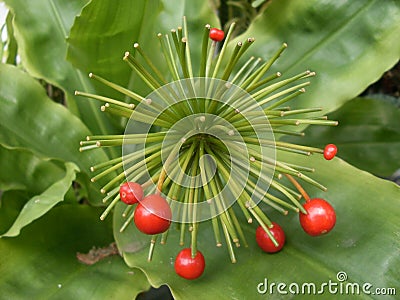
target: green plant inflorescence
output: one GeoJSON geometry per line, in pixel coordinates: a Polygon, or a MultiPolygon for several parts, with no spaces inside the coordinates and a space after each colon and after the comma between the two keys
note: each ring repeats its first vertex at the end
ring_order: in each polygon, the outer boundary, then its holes
{"type": "MultiPolygon", "coordinates": [[[[105,147],[122,147],[122,153],[120,157],[92,166],[93,176],[92,181],[104,182],[100,192],[105,194],[103,201],[108,204],[100,219],[105,218],[117,203],[121,202],[120,186],[126,182],[140,183],[145,195],[159,194],[167,201],[172,213],[171,220],[179,225],[181,245],[185,245],[185,233],[190,233],[190,245],[193,259],[197,252],[197,235],[200,222],[210,219],[214,232],[215,245],[222,246],[224,236],[231,261],[236,263],[235,246],[247,245],[245,235],[241,227],[241,221],[249,223],[256,222],[265,232],[275,246],[280,246],[271,231],[274,225],[265,212],[268,206],[286,215],[290,211],[303,214],[307,213],[300,201],[305,192],[298,181],[304,181],[326,191],[324,186],[306,174],[314,172],[313,168],[281,161],[276,155],[276,149],[292,152],[298,155],[325,154],[323,149],[284,142],[276,138],[285,135],[304,135],[297,129],[303,125],[337,125],[337,121],[332,121],[321,115],[322,108],[291,109],[290,102],[305,91],[315,73],[308,70],[284,79],[279,71],[271,74],[270,68],[286,48],[285,43],[266,61],[252,57],[246,58],[245,52],[255,41],[254,37],[230,46],[235,23],[231,25],[225,36],[214,29],[210,37],[211,26],[206,24],[202,41],[190,41],[185,17],[182,25],[167,34],[158,34],[160,51],[169,70],[169,74],[162,74],[138,43],[134,43],[134,53],[126,52],[123,59],[140,77],[152,91],[149,95],[142,96],[95,74],[89,76],[132,99],[127,103],[107,97],[79,91],[75,94],[102,101],[101,111],[129,119],[124,135],[108,135],[88,136],[81,144],[81,151],[105,147]],[[190,47],[201,47],[201,58],[196,75],[192,65],[190,47]]],[[[121,232],[134,223],[135,211],[133,205],[126,204],[126,208],[121,218],[125,219],[121,232]]],[[[151,237],[149,259],[150,261],[158,235],[165,244],[169,230],[151,237]]],[[[147,207],[155,216],[160,214],[147,207]]]]}

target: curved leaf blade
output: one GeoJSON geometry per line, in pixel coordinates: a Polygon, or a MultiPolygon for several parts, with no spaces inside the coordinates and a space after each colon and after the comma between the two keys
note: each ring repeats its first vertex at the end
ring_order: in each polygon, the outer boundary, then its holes
{"type": "MultiPolygon", "coordinates": [[[[108,159],[102,148],[87,152],[79,152],[79,141],[90,133],[84,124],[64,107],[51,101],[46,95],[44,89],[33,79],[27,74],[13,66],[1,64],[0,69],[0,143],[10,147],[26,148],[33,152],[40,157],[51,158],[55,158],[64,161],[74,162],[83,172],[87,173],[92,165],[105,161],[108,159]]],[[[99,202],[99,197],[90,199],[94,203],[99,202]]]]}
{"type": "MultiPolygon", "coordinates": [[[[329,189],[327,194],[306,185],[306,189],[312,197],[321,197],[327,199],[334,206],[337,213],[337,224],[333,231],[326,236],[315,238],[307,236],[299,226],[297,215],[292,213],[285,217],[274,212],[268,212],[269,216],[280,224],[286,232],[287,243],[281,252],[271,255],[262,252],[256,244],[254,236],[256,224],[243,226],[250,247],[235,249],[238,259],[237,264],[231,264],[226,247],[216,248],[210,224],[201,223],[199,227],[198,248],[206,257],[206,270],[202,277],[194,281],[188,281],[180,278],[175,274],[173,265],[174,259],[180,249],[179,243],[179,232],[171,231],[166,245],[156,245],[152,263],[147,261],[149,238],[135,231],[134,226],[128,227],[127,232],[122,234],[118,232],[121,222],[122,205],[115,212],[115,227],[114,234],[128,265],[142,269],[148,277],[151,284],[156,287],[165,283],[169,285],[176,299],[203,298],[206,290],[208,298],[229,299],[257,299],[268,296],[278,299],[286,297],[292,298],[303,295],[279,295],[275,290],[275,294],[260,294],[256,287],[266,279],[276,283],[313,283],[318,287],[330,280],[335,283],[339,283],[335,276],[341,271],[348,273],[348,283],[371,283],[373,287],[400,288],[398,281],[400,275],[398,267],[400,262],[398,257],[400,224],[400,188],[393,183],[379,179],[365,172],[360,171],[337,158],[328,162],[320,156],[302,157],[280,153],[280,158],[296,163],[315,167],[316,171],[313,177],[324,183],[329,189]]],[[[337,299],[337,294],[331,294],[326,290],[322,297],[328,299],[337,299]]],[[[352,299],[370,299],[372,295],[352,295],[352,299]]],[[[396,297],[387,295],[388,300],[396,297]]]]}
{"type": "Polygon", "coordinates": [[[26,1],[16,0],[4,0],[6,4],[14,14],[14,34],[18,44],[21,61],[24,67],[32,76],[45,79],[48,82],[63,89],[66,95],[69,108],[74,114],[78,115],[92,132],[99,133],[105,133],[115,130],[108,118],[101,114],[97,103],[73,96],[76,89],[94,92],[93,86],[88,78],[66,61],[67,46],[66,39],[75,16],[89,0],[56,1],[50,0],[40,0],[27,4],[26,1]]]}
{"type": "Polygon", "coordinates": [[[98,218],[99,211],[86,206],[65,205],[53,209],[45,216],[22,231],[21,235],[14,239],[4,238],[0,239],[0,271],[2,278],[0,285],[2,297],[10,299],[25,299],[29,298],[38,299],[134,299],[137,294],[148,289],[149,285],[144,275],[138,270],[129,269],[119,256],[109,256],[92,265],[86,265],[79,262],[76,257],[77,253],[87,253],[93,246],[100,247],[107,246],[112,240],[111,226],[106,222],[101,222],[98,218]]]}
{"type": "Polygon", "coordinates": [[[0,144],[0,164],[1,168],[0,177],[0,190],[4,191],[16,189],[21,190],[27,190],[33,194],[37,194],[47,188],[56,179],[61,178],[64,174],[64,170],[49,160],[39,158],[30,151],[26,149],[14,148],[8,148],[0,144]]]}
{"type": "Polygon", "coordinates": [[[307,69],[315,70],[317,75],[307,93],[299,98],[298,104],[293,103],[293,107],[323,107],[325,111],[332,111],[359,94],[370,84],[380,78],[382,74],[400,59],[400,41],[397,36],[400,29],[400,3],[394,0],[384,1],[371,0],[367,1],[319,1],[284,0],[280,1],[272,1],[265,11],[255,19],[247,31],[233,41],[236,42],[251,36],[256,38],[255,44],[248,50],[249,54],[268,59],[280,47],[283,42],[287,42],[289,47],[271,70],[282,72],[284,76],[302,72],[307,69]]]}
{"type": "Polygon", "coordinates": [[[37,219],[41,217],[54,207],[55,205],[64,200],[65,195],[69,189],[76,177],[76,173],[80,170],[75,164],[66,162],[65,167],[65,175],[62,179],[57,181],[54,183],[42,193],[32,198],[25,204],[17,218],[9,230],[0,236],[1,237],[13,237],[19,235],[21,229],[37,219]]]}

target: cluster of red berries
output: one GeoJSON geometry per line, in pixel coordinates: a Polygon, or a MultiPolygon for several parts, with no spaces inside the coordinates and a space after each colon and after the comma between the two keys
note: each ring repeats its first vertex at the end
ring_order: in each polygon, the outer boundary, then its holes
{"type": "MultiPolygon", "coordinates": [[[[300,212],[299,217],[300,223],[304,231],[311,236],[317,236],[325,234],[332,230],[336,222],[336,214],[333,208],[326,200],[319,198],[312,199],[309,199],[303,206],[307,213],[307,214],[300,212]]],[[[256,242],[263,251],[270,253],[274,253],[280,251],[283,247],[285,243],[285,234],[282,228],[277,223],[273,222],[269,230],[279,245],[275,245],[270,237],[260,225],[256,231],[256,242]]]]}
{"type": "MultiPolygon", "coordinates": [[[[126,182],[120,186],[120,197],[121,201],[128,205],[138,204],[135,210],[134,217],[134,222],[137,228],[142,232],[149,235],[159,234],[165,232],[170,227],[172,214],[169,204],[164,198],[157,194],[152,194],[145,197],[142,186],[135,182],[126,182]]],[[[320,198],[309,199],[307,196],[306,202],[303,206],[307,214],[299,212],[299,217],[300,223],[304,231],[311,236],[317,236],[325,234],[332,230],[336,222],[336,215],[334,209],[328,202],[320,198]]],[[[190,280],[195,279],[201,276],[205,268],[205,260],[203,255],[198,249],[193,257],[191,248],[185,248],[179,252],[175,260],[174,268],[177,274],[182,277],[190,280]]],[[[283,247],[285,243],[285,234],[281,226],[273,221],[268,233],[260,225],[256,230],[255,238],[257,243],[262,250],[268,253],[274,253],[280,251],[283,247]],[[275,240],[276,244],[271,238],[271,234],[275,240]]],[[[328,161],[335,156],[337,149],[335,145],[330,144],[325,147],[324,156],[328,161]]]]}
{"type": "MultiPolygon", "coordinates": [[[[336,222],[336,214],[334,209],[325,199],[317,198],[309,199],[307,195],[306,202],[303,206],[307,214],[300,212],[299,217],[300,224],[304,231],[311,236],[319,236],[327,233],[332,230],[336,222]]],[[[269,229],[270,234],[272,235],[278,244],[276,245],[272,240],[269,234],[260,226],[256,229],[256,242],[263,251],[270,253],[274,253],[280,251],[283,247],[285,243],[285,234],[282,228],[277,223],[273,222],[269,229]]],[[[325,146],[323,154],[325,159],[329,160],[333,159],[337,152],[337,147],[333,144],[329,144],[325,146]]]]}
{"type": "MultiPolygon", "coordinates": [[[[120,197],[121,201],[128,205],[132,205],[137,204],[134,214],[134,222],[138,230],[146,234],[151,235],[163,233],[169,229],[171,222],[172,214],[171,209],[167,201],[159,195],[153,194],[144,197],[144,192],[142,186],[135,182],[126,182],[120,186],[120,197]]],[[[205,268],[205,258],[199,250],[193,258],[191,248],[185,248],[178,253],[175,262],[175,270],[178,275],[186,279],[195,279],[202,275],[205,268]]]]}

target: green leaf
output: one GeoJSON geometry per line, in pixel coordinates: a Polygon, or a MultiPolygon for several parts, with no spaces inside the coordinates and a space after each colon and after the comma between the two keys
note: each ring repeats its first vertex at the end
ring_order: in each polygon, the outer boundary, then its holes
{"type": "Polygon", "coordinates": [[[0,164],[1,168],[0,177],[0,190],[4,191],[14,189],[27,190],[34,195],[41,192],[48,187],[56,179],[60,178],[64,175],[65,171],[51,160],[40,158],[27,149],[13,148],[7,148],[0,144],[0,164]]]}
{"type": "MultiPolygon", "coordinates": [[[[204,25],[208,22],[218,27],[219,22],[215,14],[212,10],[209,2],[196,0],[189,3],[181,0],[166,1],[162,2],[157,0],[146,1],[142,0],[133,2],[129,0],[123,0],[118,2],[107,1],[91,1],[76,18],[68,39],[69,46],[68,51],[68,59],[78,68],[86,72],[93,72],[123,86],[129,86],[138,93],[146,95],[149,91],[141,80],[122,59],[124,52],[133,50],[133,43],[137,42],[163,74],[167,71],[167,66],[162,56],[157,33],[168,34],[171,29],[182,25],[182,19],[183,15],[188,15],[188,26],[190,37],[193,41],[201,41],[204,25]]],[[[191,52],[193,62],[196,68],[200,60],[200,47],[193,47],[191,52]]],[[[111,96],[111,91],[106,94],[111,96]]]]}
{"type": "Polygon", "coordinates": [[[93,247],[106,247],[112,242],[111,226],[107,221],[103,222],[98,220],[99,211],[86,206],[68,205],[55,208],[44,217],[34,223],[23,231],[19,237],[11,239],[7,238],[0,239],[0,271],[2,278],[0,285],[1,294],[4,299],[81,299],[134,299],[139,292],[149,289],[149,285],[143,273],[138,270],[128,268],[119,256],[109,256],[92,265],[87,265],[79,262],[76,257],[77,253],[86,253],[93,247]]]}
{"type": "Polygon", "coordinates": [[[381,1],[377,0],[361,1],[324,1],[280,0],[271,2],[264,12],[255,19],[247,31],[237,38],[234,42],[241,41],[248,37],[253,37],[257,40],[249,49],[248,55],[253,55],[268,59],[279,49],[283,42],[288,43],[288,48],[278,60],[272,71],[281,71],[284,77],[309,69],[317,73],[307,93],[291,105],[295,107],[323,107],[325,111],[333,111],[347,101],[357,96],[370,84],[380,78],[382,74],[397,62],[400,56],[400,40],[397,35],[400,30],[400,2],[395,0],[381,1]]]}
{"type": "Polygon", "coordinates": [[[10,228],[17,217],[19,213],[29,198],[29,194],[25,191],[21,190],[3,190],[0,196],[0,232],[4,232],[10,228]]]}
{"type": "MultiPolygon", "coordinates": [[[[321,156],[302,157],[279,153],[280,159],[314,167],[317,171],[312,176],[329,187],[327,193],[322,192],[307,184],[304,186],[312,197],[323,197],[333,204],[337,214],[337,222],[335,228],[327,235],[315,238],[309,236],[302,231],[295,213],[283,216],[274,211],[269,211],[268,215],[282,226],[286,233],[287,243],[281,252],[272,255],[264,253],[257,247],[254,236],[256,224],[249,225],[243,218],[240,220],[249,244],[249,248],[241,247],[236,250],[238,263],[231,264],[226,247],[216,248],[210,222],[199,224],[198,249],[204,254],[206,261],[206,269],[201,278],[191,281],[180,278],[175,274],[173,264],[175,256],[182,247],[178,246],[179,232],[172,228],[166,245],[156,244],[153,260],[148,263],[147,256],[150,238],[139,233],[131,225],[122,235],[118,231],[122,221],[120,216],[124,208],[121,204],[115,212],[115,225],[114,234],[128,266],[141,268],[148,277],[151,284],[157,287],[165,283],[170,287],[175,299],[204,299],[204,294],[213,299],[261,299],[267,297],[275,299],[284,299],[296,296],[292,294],[280,295],[275,288],[272,295],[270,290],[264,295],[257,293],[257,286],[267,279],[270,284],[282,282],[286,284],[297,283],[300,287],[304,283],[313,283],[318,287],[331,281],[339,285],[336,275],[339,271],[347,272],[348,278],[345,283],[358,283],[361,288],[364,283],[371,283],[374,288],[400,288],[398,280],[400,275],[398,250],[400,246],[398,235],[400,231],[400,188],[391,182],[380,179],[359,170],[337,158],[327,161],[321,156]]],[[[337,299],[339,292],[330,295],[327,285],[321,298],[337,299]]],[[[349,296],[353,299],[372,299],[373,295],[360,294],[349,296]]],[[[299,294],[300,299],[310,296],[299,294]]],[[[395,299],[395,296],[385,296],[389,299],[395,299]]],[[[186,248],[191,243],[186,239],[186,248]]]]}
{"type": "Polygon", "coordinates": [[[12,21],[13,16],[11,12],[8,12],[6,19],[6,23],[5,24],[7,28],[7,48],[5,58],[6,56],[5,62],[9,64],[14,64],[14,66],[17,62],[17,58],[18,46],[13,34],[13,30],[12,21]]]}
{"type": "MultiPolygon", "coordinates": [[[[0,143],[9,147],[25,148],[30,150],[40,157],[61,159],[59,160],[73,162],[84,172],[88,172],[90,167],[95,164],[107,160],[107,157],[102,149],[97,149],[93,151],[79,152],[79,142],[86,136],[90,134],[88,130],[82,122],[64,107],[51,101],[46,95],[44,89],[33,79],[27,74],[13,66],[9,65],[0,65],[0,119],[2,120],[0,124],[0,143]]],[[[94,203],[99,200],[99,197],[90,199],[94,203]]]]}
{"type": "Polygon", "coordinates": [[[76,17],[68,39],[68,54],[67,58],[76,66],[86,72],[92,72],[99,75],[105,76],[111,80],[124,86],[128,85],[131,75],[131,69],[122,59],[125,51],[133,50],[133,42],[142,42],[146,43],[150,36],[155,38],[155,34],[152,31],[156,17],[160,9],[160,4],[158,0],[144,1],[135,1],[123,0],[118,2],[106,1],[92,1],[84,7],[80,15],[76,17]]]}
{"type": "Polygon", "coordinates": [[[73,0],[69,1],[55,0],[39,0],[28,4],[23,0],[4,0],[6,4],[14,14],[14,33],[18,44],[21,61],[25,69],[34,77],[42,78],[48,82],[63,89],[65,91],[69,108],[73,113],[79,116],[92,132],[99,133],[109,132],[115,130],[108,119],[100,113],[98,103],[73,96],[74,90],[79,90],[94,91],[92,85],[87,76],[75,69],[70,63],[65,60],[67,49],[66,39],[75,16],[89,0],[73,0]]]}
{"type": "Polygon", "coordinates": [[[321,126],[310,126],[305,132],[305,137],[286,139],[295,143],[299,143],[323,148],[327,143],[333,143],[337,145],[338,149],[338,156],[359,168],[380,176],[390,177],[400,166],[400,110],[393,104],[380,100],[365,98],[357,98],[345,104],[345,105],[338,110],[330,114],[329,118],[333,120],[339,120],[339,126],[336,128],[329,128],[321,126]]]}
{"type": "Polygon", "coordinates": [[[35,220],[41,217],[54,207],[55,205],[64,200],[65,195],[69,189],[76,177],[76,173],[80,170],[75,164],[71,163],[66,163],[65,166],[66,170],[65,175],[61,180],[55,182],[47,189],[42,193],[32,198],[25,204],[16,220],[9,230],[0,237],[11,237],[19,235],[21,229],[29,224],[35,220]]]}

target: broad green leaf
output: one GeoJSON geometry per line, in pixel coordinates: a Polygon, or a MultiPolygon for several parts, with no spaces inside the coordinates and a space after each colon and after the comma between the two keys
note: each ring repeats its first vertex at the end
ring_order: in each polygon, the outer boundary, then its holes
{"type": "Polygon", "coordinates": [[[10,228],[17,217],[19,213],[29,198],[30,196],[26,191],[17,189],[19,190],[5,190],[1,192],[0,199],[0,233],[4,232],[10,228]]]}
{"type": "Polygon", "coordinates": [[[333,143],[337,145],[338,149],[338,156],[359,168],[380,176],[390,177],[400,166],[400,109],[394,105],[385,101],[366,98],[357,98],[345,104],[345,105],[338,110],[329,114],[329,118],[335,120],[339,120],[339,126],[335,128],[329,128],[322,126],[310,126],[305,132],[305,137],[299,138],[290,138],[290,141],[301,144],[311,145],[323,148],[325,144],[333,143]]]}
{"type": "Polygon", "coordinates": [[[83,8],[82,12],[76,18],[68,38],[68,59],[76,66],[87,73],[90,72],[100,75],[124,86],[128,85],[131,75],[131,70],[127,63],[122,60],[125,51],[132,51],[134,42],[146,43],[150,36],[155,38],[155,34],[152,31],[158,13],[160,9],[160,4],[158,0],[144,1],[135,1],[123,0],[118,2],[93,0],[83,8]]]}
{"type": "Polygon", "coordinates": [[[248,50],[248,55],[254,55],[268,60],[285,41],[289,47],[278,60],[272,70],[282,72],[284,77],[309,69],[316,72],[317,76],[313,78],[311,86],[305,94],[291,105],[298,107],[323,107],[325,111],[333,111],[347,101],[357,96],[370,84],[380,78],[382,74],[397,62],[400,57],[400,40],[398,36],[400,29],[400,2],[395,0],[381,1],[377,0],[361,1],[324,1],[280,0],[271,2],[264,12],[255,19],[247,31],[237,38],[234,42],[241,41],[248,37],[253,37],[257,40],[248,50]]]}
{"type": "Polygon", "coordinates": [[[23,0],[4,0],[6,4],[14,14],[14,33],[18,44],[21,61],[25,69],[34,77],[42,78],[48,82],[63,89],[66,94],[69,109],[81,118],[91,131],[97,133],[111,132],[114,128],[108,119],[99,110],[100,104],[73,96],[74,90],[82,90],[93,91],[93,88],[86,74],[83,74],[74,68],[70,63],[66,61],[67,46],[66,39],[75,16],[77,15],[88,0],[74,0],[70,1],[56,0],[40,0],[28,3],[23,0]]]}
{"type": "Polygon", "coordinates": [[[6,299],[83,299],[133,299],[140,292],[148,289],[149,285],[143,273],[135,269],[129,269],[120,257],[115,255],[107,257],[92,265],[83,264],[77,260],[77,253],[87,253],[94,247],[107,247],[112,241],[111,227],[109,223],[99,221],[98,217],[99,211],[88,206],[68,205],[55,208],[45,216],[22,231],[21,235],[16,238],[0,238],[0,272],[3,278],[0,282],[1,298],[6,299]]]}
{"type": "MultiPolygon", "coordinates": [[[[69,46],[68,51],[68,59],[78,68],[87,72],[92,72],[124,86],[129,86],[137,92],[147,94],[149,91],[141,80],[122,59],[124,52],[133,50],[133,43],[138,42],[147,55],[162,73],[166,73],[167,67],[165,60],[161,58],[162,54],[156,33],[168,34],[171,29],[182,25],[182,17],[187,14],[189,34],[194,46],[199,46],[195,41],[201,40],[204,26],[208,22],[218,26],[218,21],[208,1],[190,1],[190,3],[181,0],[167,1],[162,2],[157,0],[147,1],[142,0],[133,2],[126,0],[115,2],[94,0],[84,7],[81,14],[76,18],[68,39],[69,46]]],[[[200,47],[193,47],[191,51],[194,68],[197,69],[200,58],[200,47]]],[[[141,55],[135,55],[140,59],[141,55]]]]}
{"type": "MultiPolygon", "coordinates": [[[[283,217],[274,211],[268,210],[268,215],[282,226],[286,233],[287,243],[281,252],[271,255],[262,252],[256,244],[254,235],[257,224],[250,225],[241,218],[242,224],[249,246],[235,249],[238,261],[235,265],[230,262],[226,246],[216,248],[210,222],[199,224],[198,248],[204,254],[206,261],[206,269],[202,277],[193,281],[188,281],[177,276],[174,271],[174,259],[181,248],[178,244],[180,234],[173,228],[169,234],[167,245],[156,244],[153,260],[148,263],[147,258],[150,237],[138,233],[132,225],[122,235],[118,231],[122,221],[120,216],[124,208],[121,204],[115,212],[115,226],[114,233],[119,246],[124,253],[124,257],[129,266],[142,269],[148,277],[151,284],[156,287],[166,283],[171,289],[175,299],[262,299],[266,297],[272,299],[309,299],[310,295],[304,294],[292,295],[286,286],[287,295],[277,294],[276,285],[271,295],[271,288],[264,294],[258,293],[257,287],[267,279],[269,284],[282,282],[286,284],[297,283],[301,287],[303,283],[315,283],[318,291],[322,284],[328,284],[330,280],[339,287],[340,282],[336,277],[339,272],[346,272],[348,279],[342,284],[355,283],[361,286],[365,283],[372,284],[371,292],[378,288],[400,288],[398,279],[400,275],[398,250],[400,246],[399,234],[400,230],[400,188],[393,183],[375,177],[359,170],[337,158],[327,162],[320,156],[302,157],[280,153],[280,159],[314,167],[316,171],[312,176],[328,186],[328,192],[324,193],[306,184],[304,186],[312,197],[323,197],[333,204],[337,214],[337,222],[335,228],[327,235],[315,238],[304,233],[299,224],[297,215],[293,213],[283,217]]],[[[326,285],[324,292],[320,297],[327,299],[337,299],[341,293],[331,294],[326,285]]],[[[362,293],[358,295],[344,296],[353,299],[379,299],[376,295],[367,295],[362,293]]],[[[388,296],[384,299],[395,299],[396,296],[388,296]]],[[[190,243],[187,238],[185,247],[190,243]]],[[[260,286],[261,292],[264,287],[260,286]]]]}
{"type": "MultiPolygon", "coordinates": [[[[90,167],[94,164],[107,160],[107,156],[100,148],[93,151],[79,152],[79,143],[85,136],[90,134],[88,130],[81,121],[64,107],[51,101],[46,95],[44,89],[33,79],[27,74],[13,66],[9,65],[0,65],[0,143],[10,147],[26,148],[38,155],[42,157],[59,159],[63,161],[68,161],[73,162],[79,167],[82,172],[88,172],[90,167]]],[[[99,202],[99,197],[90,199],[94,203],[99,202]]],[[[92,187],[97,185],[90,184],[92,187]]]]}
{"type": "Polygon", "coordinates": [[[41,217],[54,207],[55,205],[64,200],[65,195],[69,189],[76,177],[76,174],[79,170],[75,164],[66,162],[65,167],[65,175],[62,179],[57,181],[54,183],[42,193],[33,197],[25,204],[17,218],[9,230],[0,236],[1,237],[11,237],[19,235],[21,229],[37,219],[41,217]]]}
{"type": "Polygon", "coordinates": [[[13,32],[12,20],[13,16],[11,12],[8,11],[5,24],[7,32],[6,50],[4,54],[4,58],[2,55],[2,62],[5,61],[5,63],[12,64],[16,64],[17,60],[17,52],[18,50],[17,43],[14,37],[13,32]]]}
{"type": "Polygon", "coordinates": [[[0,144],[0,164],[1,168],[0,177],[0,190],[4,191],[14,189],[27,190],[33,195],[38,193],[49,187],[51,183],[63,176],[65,172],[62,167],[59,166],[50,160],[40,158],[27,149],[13,148],[7,148],[0,144]]]}

